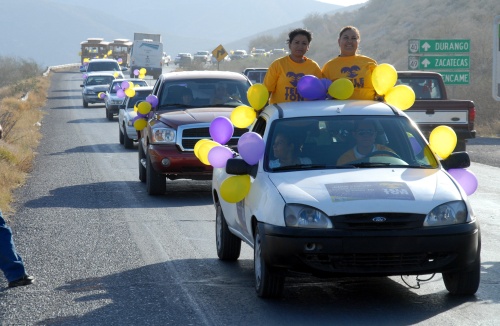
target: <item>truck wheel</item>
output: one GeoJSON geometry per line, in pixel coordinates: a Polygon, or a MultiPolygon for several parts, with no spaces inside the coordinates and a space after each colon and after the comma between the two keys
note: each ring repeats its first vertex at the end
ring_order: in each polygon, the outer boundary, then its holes
{"type": "Polygon", "coordinates": [[[479,286],[480,280],[480,258],[478,253],[478,257],[475,262],[473,267],[470,271],[466,271],[449,273],[442,273],[444,283],[446,288],[451,294],[456,295],[471,295],[475,294],[479,286]]]}
{"type": "MultiPolygon", "coordinates": [[[[124,140],[123,145],[124,143],[124,147],[128,149],[132,149],[134,144],[133,140],[129,138],[127,133],[125,131],[123,134],[124,140]]],[[[125,126],[124,125],[124,130],[126,130],[125,126]]]]}
{"type": "Polygon", "coordinates": [[[166,189],[166,178],[163,174],[158,174],[154,169],[149,155],[146,154],[146,185],[147,191],[149,195],[161,195],[165,193],[166,189]]]}
{"type": "Polygon", "coordinates": [[[83,106],[84,108],[88,108],[89,107],[89,103],[87,101],[83,100],[83,106]]]}
{"type": "Polygon", "coordinates": [[[120,128],[119,126],[119,142],[122,146],[124,143],[124,135],[121,129],[120,128]]]}
{"type": "Polygon", "coordinates": [[[454,150],[454,152],[457,152],[466,151],[466,140],[458,140],[456,146],[454,150]]]}
{"type": "Polygon", "coordinates": [[[113,113],[110,111],[106,109],[106,118],[111,121],[113,120],[113,113]]]}
{"type": "Polygon", "coordinates": [[[263,258],[265,249],[262,245],[262,238],[260,228],[259,226],[256,227],[254,239],[254,264],[255,284],[255,288],[258,296],[264,298],[277,298],[281,296],[284,289],[285,276],[278,273],[270,268],[263,258]]]}
{"type": "Polygon", "coordinates": [[[146,169],[144,165],[143,165],[141,161],[146,159],[145,154],[143,149],[141,140],[139,138],[138,147],[138,160],[139,176],[139,180],[144,183],[145,181],[146,183],[146,169]]]}
{"type": "Polygon", "coordinates": [[[234,261],[238,259],[240,255],[241,249],[241,239],[232,234],[229,229],[223,213],[221,206],[219,202],[215,203],[216,209],[216,241],[217,251],[218,257],[222,260],[234,261]]]}

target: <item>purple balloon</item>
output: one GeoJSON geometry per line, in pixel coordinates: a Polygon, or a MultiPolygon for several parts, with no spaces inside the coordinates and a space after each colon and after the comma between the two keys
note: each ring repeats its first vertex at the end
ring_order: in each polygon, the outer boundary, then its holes
{"type": "Polygon", "coordinates": [[[254,132],[247,132],[242,135],[238,141],[238,151],[244,161],[250,165],[254,165],[258,163],[258,162],[263,156],[265,147],[265,143],[260,135],[254,132]]]}
{"type": "Polygon", "coordinates": [[[147,118],[148,116],[148,114],[143,114],[139,112],[137,112],[137,114],[136,118],[147,118]]]}
{"type": "Polygon", "coordinates": [[[126,96],[126,95],[123,89],[118,89],[116,93],[117,97],[120,98],[125,98],[126,96]]]}
{"type": "Polygon", "coordinates": [[[114,88],[115,91],[122,88],[121,87],[119,84],[115,84],[113,88],[114,88]]]}
{"type": "Polygon", "coordinates": [[[153,109],[154,108],[158,105],[159,102],[157,96],[153,95],[149,95],[146,97],[146,101],[150,103],[153,109]]]}
{"type": "Polygon", "coordinates": [[[128,81],[123,81],[121,84],[121,88],[124,90],[128,88],[129,88],[130,85],[128,81]]]}
{"type": "Polygon", "coordinates": [[[85,73],[82,75],[83,79],[85,79],[89,76],[85,73]]]}
{"type": "Polygon", "coordinates": [[[213,167],[216,168],[224,168],[226,165],[228,159],[233,158],[233,152],[228,148],[224,146],[215,146],[209,151],[208,156],[208,160],[213,167]]]}
{"type": "Polygon", "coordinates": [[[211,123],[209,129],[210,134],[213,140],[223,145],[229,141],[233,135],[234,131],[234,126],[229,118],[223,116],[219,116],[214,119],[211,123]]]}
{"type": "Polygon", "coordinates": [[[330,79],[326,78],[322,78],[321,81],[323,84],[323,85],[325,88],[326,93],[327,93],[329,88],[332,83],[332,81],[330,79]]]}
{"type": "Polygon", "coordinates": [[[133,72],[135,76],[138,76],[140,72],[139,69],[135,69],[133,72]]]}
{"type": "Polygon", "coordinates": [[[299,79],[297,86],[297,90],[300,95],[304,98],[311,100],[321,99],[325,99],[327,95],[327,90],[324,84],[320,79],[313,75],[305,75],[299,79]]]}
{"type": "Polygon", "coordinates": [[[466,169],[449,169],[448,172],[460,185],[463,189],[467,195],[472,195],[477,189],[478,185],[478,181],[476,177],[470,170],[466,169]]]}

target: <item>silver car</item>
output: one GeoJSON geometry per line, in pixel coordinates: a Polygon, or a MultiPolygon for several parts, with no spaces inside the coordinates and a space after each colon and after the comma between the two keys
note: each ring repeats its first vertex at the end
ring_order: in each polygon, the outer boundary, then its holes
{"type": "Polygon", "coordinates": [[[83,84],[79,85],[82,87],[82,93],[83,107],[88,108],[89,104],[100,103],[104,103],[104,97],[99,97],[99,93],[105,93],[115,78],[113,74],[109,73],[99,73],[89,73],[84,80],[83,84]]]}
{"type": "Polygon", "coordinates": [[[117,92],[121,87],[122,83],[125,81],[132,82],[134,86],[144,87],[148,85],[147,81],[139,78],[127,78],[123,79],[115,79],[110,85],[106,93],[105,101],[106,111],[106,116],[108,120],[112,120],[114,115],[117,115],[120,107],[124,102],[126,97],[124,96],[120,97],[117,92]]]}
{"type": "Polygon", "coordinates": [[[134,142],[138,140],[138,135],[136,130],[133,124],[134,120],[137,116],[137,112],[134,110],[134,106],[141,101],[145,101],[147,96],[152,93],[153,87],[151,86],[147,86],[145,87],[136,87],[134,88],[136,92],[134,97],[126,97],[124,104],[120,106],[118,115],[119,123],[119,142],[126,148],[133,148],[134,142]]]}

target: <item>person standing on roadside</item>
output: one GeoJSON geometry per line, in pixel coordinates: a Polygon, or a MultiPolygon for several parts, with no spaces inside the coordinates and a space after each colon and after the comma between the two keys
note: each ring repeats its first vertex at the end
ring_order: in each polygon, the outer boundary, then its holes
{"type": "Polygon", "coordinates": [[[290,50],[290,54],[273,61],[269,67],[264,79],[263,84],[268,90],[270,94],[269,104],[285,102],[301,101],[305,100],[297,91],[297,85],[300,78],[306,75],[313,75],[319,78],[323,78],[319,65],[311,59],[305,56],[309,49],[312,38],[312,32],[300,28],[292,30],[289,34],[287,42],[290,50]]]}
{"type": "Polygon", "coordinates": [[[372,84],[371,77],[372,72],[377,64],[376,60],[358,53],[358,48],[360,41],[360,34],[357,28],[353,26],[344,26],[339,33],[338,43],[340,50],[340,54],[336,57],[328,61],[322,68],[323,77],[330,79],[332,82],[340,78],[347,78],[353,83],[354,87],[353,95],[348,99],[358,99],[375,100],[377,95],[372,84]]]}
{"type": "Polygon", "coordinates": [[[30,276],[26,273],[24,264],[22,258],[17,252],[13,241],[12,232],[9,226],[7,226],[4,219],[1,210],[0,212],[0,269],[4,274],[8,282],[9,287],[25,286],[33,283],[35,279],[33,276],[30,276]]]}

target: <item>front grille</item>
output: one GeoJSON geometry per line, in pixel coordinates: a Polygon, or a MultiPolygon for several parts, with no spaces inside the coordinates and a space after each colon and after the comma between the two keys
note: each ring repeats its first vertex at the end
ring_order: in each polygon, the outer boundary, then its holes
{"type": "Polygon", "coordinates": [[[423,226],[423,222],[425,218],[425,214],[413,214],[391,213],[365,213],[359,214],[340,215],[331,217],[336,229],[349,230],[395,230],[419,228],[423,226]]]}
{"type": "MultiPolygon", "coordinates": [[[[195,145],[199,140],[204,139],[212,139],[209,130],[210,124],[205,123],[201,124],[189,125],[180,126],[178,130],[178,141],[177,143],[182,151],[193,151],[195,145]]],[[[242,134],[248,131],[248,129],[234,128],[234,132],[232,138],[224,145],[233,146],[237,145],[238,140],[242,134]]]]}
{"type": "Polygon", "coordinates": [[[417,271],[426,270],[443,266],[453,259],[454,255],[450,253],[354,253],[352,254],[304,254],[301,258],[304,263],[316,269],[324,271],[342,273],[393,273],[391,272],[401,273],[407,271],[417,271]]]}

